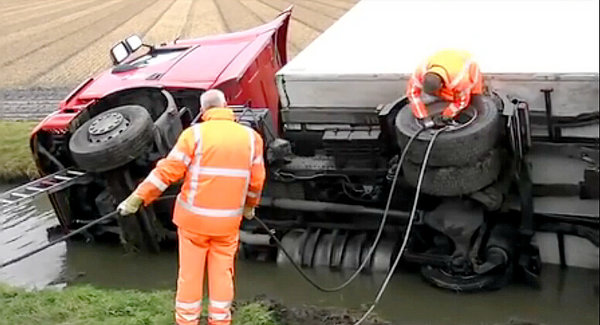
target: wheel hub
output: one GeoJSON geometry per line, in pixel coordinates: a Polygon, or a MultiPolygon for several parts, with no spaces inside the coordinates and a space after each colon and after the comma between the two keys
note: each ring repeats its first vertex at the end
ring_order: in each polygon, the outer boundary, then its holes
{"type": "Polygon", "coordinates": [[[88,132],[90,137],[90,141],[94,143],[102,143],[108,141],[124,131],[129,127],[130,123],[122,114],[117,112],[112,113],[104,114],[96,118],[91,124],[88,129],[88,132]]]}
{"type": "Polygon", "coordinates": [[[464,128],[468,126],[473,123],[473,122],[478,116],[478,111],[474,109],[470,109],[463,112],[455,119],[452,122],[447,130],[450,131],[456,131],[464,128]]]}

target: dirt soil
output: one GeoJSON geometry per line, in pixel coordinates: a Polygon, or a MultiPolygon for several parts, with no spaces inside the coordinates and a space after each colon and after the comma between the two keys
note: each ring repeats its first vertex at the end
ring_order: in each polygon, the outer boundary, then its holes
{"type": "MultiPolygon", "coordinates": [[[[276,317],[282,324],[291,325],[353,325],[362,315],[363,311],[357,310],[352,310],[340,308],[325,308],[310,306],[289,307],[264,296],[260,296],[255,298],[254,302],[258,302],[274,312],[276,317]]],[[[380,319],[374,314],[361,324],[366,325],[370,325],[393,324],[380,319]]]]}
{"type": "MultiPolygon", "coordinates": [[[[273,311],[278,321],[283,325],[354,325],[356,321],[362,317],[364,310],[353,310],[341,308],[325,308],[312,306],[288,307],[276,301],[263,296],[258,296],[251,302],[256,302],[268,308],[268,310],[273,311]]],[[[381,319],[374,312],[369,318],[362,323],[362,325],[392,325],[392,322],[381,319]]],[[[520,320],[516,319],[512,319],[505,323],[493,325],[545,325],[543,324],[520,320]]],[[[365,306],[367,309],[369,306],[365,306]]]]}

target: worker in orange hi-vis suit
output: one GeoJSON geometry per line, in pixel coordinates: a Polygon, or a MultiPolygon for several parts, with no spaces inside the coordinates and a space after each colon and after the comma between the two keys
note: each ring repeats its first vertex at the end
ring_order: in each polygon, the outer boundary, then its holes
{"type": "Polygon", "coordinates": [[[135,213],[142,204],[147,205],[157,198],[171,184],[183,178],[183,184],[174,209],[174,223],[178,226],[179,249],[179,271],[175,309],[176,323],[180,325],[198,324],[202,309],[204,271],[207,267],[209,296],[208,321],[209,325],[222,325],[231,324],[231,304],[234,297],[233,273],[235,256],[238,248],[240,223],[242,216],[251,219],[254,215],[254,208],[258,205],[265,178],[265,169],[263,161],[263,140],[257,132],[234,121],[234,113],[227,106],[223,93],[218,90],[208,90],[201,97],[202,118],[204,122],[190,127],[183,131],[174,147],[167,157],[160,160],[155,168],[127,199],[119,205],[118,210],[123,216],[135,213]]]}
{"type": "Polygon", "coordinates": [[[470,104],[472,95],[480,95],[483,91],[483,81],[478,64],[472,60],[471,55],[465,51],[453,50],[444,50],[436,53],[425,61],[425,63],[418,67],[408,82],[407,93],[414,116],[421,120],[426,127],[430,127],[434,125],[432,118],[429,114],[425,104],[421,98],[422,92],[437,97],[450,103],[441,114],[445,120],[451,120],[470,104]]]}

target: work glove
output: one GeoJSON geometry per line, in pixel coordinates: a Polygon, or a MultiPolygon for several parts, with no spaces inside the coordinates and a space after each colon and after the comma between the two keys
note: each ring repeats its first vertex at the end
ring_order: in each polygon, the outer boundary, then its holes
{"type": "Polygon", "coordinates": [[[125,216],[135,214],[140,208],[143,202],[142,198],[141,198],[135,194],[132,193],[132,194],[119,204],[117,208],[118,213],[122,216],[125,216]]]}
{"type": "Polygon", "coordinates": [[[243,210],[243,215],[246,219],[250,220],[254,218],[255,216],[255,207],[245,206],[243,210]]]}
{"type": "Polygon", "coordinates": [[[420,120],[421,123],[423,127],[424,127],[427,129],[433,128],[435,125],[435,124],[431,117],[428,116],[420,120]]]}

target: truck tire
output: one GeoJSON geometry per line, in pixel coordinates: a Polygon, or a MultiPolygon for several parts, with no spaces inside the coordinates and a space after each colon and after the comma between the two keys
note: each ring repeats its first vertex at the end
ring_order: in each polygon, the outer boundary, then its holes
{"type": "MultiPolygon", "coordinates": [[[[428,166],[425,172],[421,190],[424,193],[435,196],[458,196],[475,192],[489,185],[495,181],[500,173],[501,165],[501,156],[498,149],[493,149],[486,154],[478,161],[474,163],[460,167],[454,166],[440,167],[428,166]]],[[[404,175],[407,182],[413,186],[417,185],[418,178],[421,165],[406,161],[403,166],[404,175]]]]}
{"type": "MultiPolygon", "coordinates": [[[[484,96],[473,96],[471,105],[464,110],[463,114],[475,114],[475,110],[477,115],[471,123],[459,129],[443,133],[438,136],[432,150],[429,161],[430,166],[462,166],[476,161],[496,145],[499,135],[499,111],[493,100],[484,96]]],[[[409,139],[421,128],[420,122],[414,117],[410,108],[407,104],[400,111],[396,117],[396,129],[397,137],[400,147],[404,148],[409,139]]],[[[421,162],[428,144],[434,132],[425,131],[419,135],[412,144],[407,155],[407,159],[417,164],[421,162]]],[[[445,102],[436,102],[428,106],[430,112],[438,111],[449,104],[445,102]]]]}
{"type": "Polygon", "coordinates": [[[501,273],[487,274],[454,275],[442,269],[428,265],[421,266],[421,274],[426,281],[436,287],[437,287],[458,292],[476,292],[497,290],[507,285],[510,281],[512,277],[512,273],[510,269],[508,269],[501,273]]]}
{"type": "Polygon", "coordinates": [[[111,170],[129,163],[141,155],[153,141],[153,122],[151,116],[144,107],[137,105],[124,105],[104,112],[90,119],[75,131],[69,142],[69,147],[73,160],[78,167],[86,171],[95,172],[102,172],[111,170]]]}

